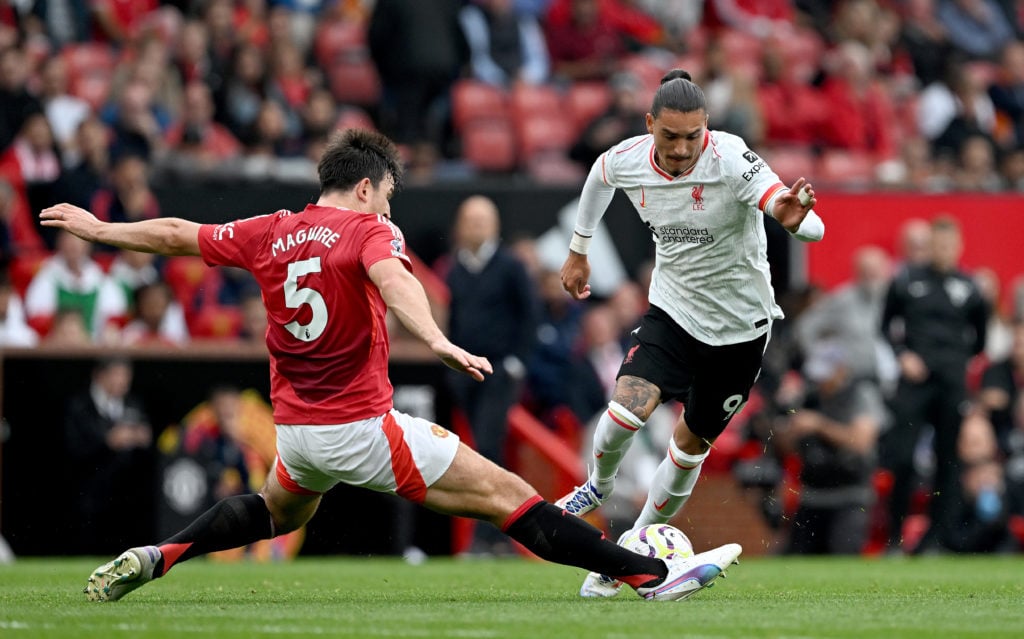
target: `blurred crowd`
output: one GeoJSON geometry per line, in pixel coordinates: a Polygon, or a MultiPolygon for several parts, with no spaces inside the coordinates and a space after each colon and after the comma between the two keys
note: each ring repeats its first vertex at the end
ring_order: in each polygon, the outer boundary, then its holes
{"type": "MultiPolygon", "coordinates": [[[[1007,0],[289,0],[0,0],[0,346],[157,345],[174,348],[212,337],[262,347],[266,324],[260,292],[247,272],[207,268],[199,258],[165,258],[95,247],[37,225],[39,210],[62,200],[88,208],[102,219],[128,222],[162,215],[152,186],[210,179],[312,182],[319,154],[332,130],[348,127],[377,128],[399,141],[413,185],[497,174],[576,184],[601,152],[624,137],[644,133],[643,117],[662,73],[677,66],[688,69],[707,93],[711,126],[740,134],[786,182],[805,175],[819,188],[907,190],[917,192],[1024,192],[1024,4],[1007,0]]],[[[964,361],[963,401],[943,412],[923,390],[919,406],[900,405],[907,382],[928,386],[902,358],[899,323],[881,332],[889,284],[912,264],[928,266],[934,258],[933,225],[923,222],[906,227],[906,251],[895,265],[884,251],[867,246],[858,254],[850,285],[834,291],[805,290],[786,294],[787,320],[776,327],[762,378],[744,421],[716,451],[758,498],[766,516],[795,549],[841,552],[870,545],[902,551],[1008,549],[1024,534],[1024,328],[1024,294],[1010,312],[1000,312],[998,280],[983,270],[964,277],[986,302],[985,345],[964,361]],[[820,530],[831,516],[839,527],[865,531],[847,545],[823,546],[820,530]],[[817,486],[813,469],[845,467],[850,486],[817,486]],[[926,508],[940,491],[952,522],[935,533],[926,508]],[[921,430],[899,438],[901,419],[921,430]],[[931,488],[936,480],[956,487],[957,495],[931,488]],[[838,423],[857,436],[829,437],[838,423]],[[794,502],[793,485],[815,488],[794,502]]],[[[570,416],[583,428],[608,400],[625,341],[645,309],[649,267],[579,305],[562,291],[557,273],[542,265],[534,238],[517,238],[502,249],[494,204],[482,197],[460,211],[452,252],[436,269],[456,293],[443,313],[464,342],[500,364],[501,384],[455,392],[473,427],[518,401],[549,424],[570,416]],[[477,296],[495,283],[523,296],[514,303],[477,296]],[[503,268],[500,277],[484,270],[496,258],[503,268]]],[[[500,458],[504,432],[478,434],[492,457],[500,458]]],[[[636,463],[636,490],[645,490],[643,459],[636,463]]]]}

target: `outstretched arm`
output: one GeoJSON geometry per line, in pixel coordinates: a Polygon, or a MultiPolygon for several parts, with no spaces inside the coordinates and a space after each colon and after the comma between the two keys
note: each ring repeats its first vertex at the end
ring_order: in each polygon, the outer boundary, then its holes
{"type": "Polygon", "coordinates": [[[200,255],[198,236],[200,225],[180,218],[161,218],[128,223],[108,223],[99,220],[88,211],[65,202],[43,210],[40,214],[43,226],[63,229],[87,241],[107,244],[125,249],[171,256],[182,255],[200,255]]]}
{"type": "Polygon", "coordinates": [[[579,202],[576,222],[568,256],[561,270],[561,280],[564,288],[576,299],[584,299],[590,296],[590,287],[588,283],[590,272],[587,254],[591,239],[614,195],[615,189],[607,184],[604,177],[604,164],[606,156],[602,155],[594,164],[583,187],[579,202]]]}
{"type": "Polygon", "coordinates": [[[487,358],[473,355],[451,343],[436,324],[430,312],[429,303],[422,286],[397,258],[387,258],[379,261],[370,266],[368,273],[371,280],[378,287],[387,306],[413,335],[425,342],[446,365],[455,370],[467,373],[478,381],[483,381],[484,375],[494,372],[487,358]]]}

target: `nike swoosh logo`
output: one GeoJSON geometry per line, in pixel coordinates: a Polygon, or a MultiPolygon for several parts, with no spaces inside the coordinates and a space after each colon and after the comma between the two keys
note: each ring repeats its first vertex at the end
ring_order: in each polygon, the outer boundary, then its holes
{"type": "Polygon", "coordinates": [[[670,498],[666,498],[660,505],[656,503],[654,503],[654,507],[657,511],[661,512],[667,504],[670,498]]]}
{"type": "Polygon", "coordinates": [[[645,191],[643,186],[641,186],[641,194],[640,205],[641,207],[645,207],[645,191]]]}
{"type": "Polygon", "coordinates": [[[601,458],[604,456],[604,452],[603,451],[594,454],[595,458],[601,458]]]}

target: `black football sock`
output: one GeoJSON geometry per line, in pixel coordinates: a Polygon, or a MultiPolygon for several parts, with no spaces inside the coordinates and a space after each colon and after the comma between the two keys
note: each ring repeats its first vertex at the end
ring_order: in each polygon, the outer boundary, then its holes
{"type": "Polygon", "coordinates": [[[579,567],[618,579],[634,587],[648,586],[660,583],[667,575],[667,567],[662,560],[641,555],[619,546],[605,538],[601,531],[579,518],[537,497],[526,502],[508,519],[502,528],[505,533],[545,560],[579,567]]]}
{"type": "Polygon", "coordinates": [[[201,515],[182,531],[157,545],[163,555],[154,568],[154,577],[161,577],[176,564],[202,554],[239,547],[275,536],[271,515],[262,497],[254,493],[223,499],[201,515]]]}

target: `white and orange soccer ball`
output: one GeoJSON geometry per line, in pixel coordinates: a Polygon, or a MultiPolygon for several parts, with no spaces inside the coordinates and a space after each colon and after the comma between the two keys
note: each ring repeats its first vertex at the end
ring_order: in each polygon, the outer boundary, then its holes
{"type": "Polygon", "coordinates": [[[621,546],[645,556],[663,559],[669,559],[673,557],[684,558],[691,557],[694,553],[692,545],[687,536],[679,529],[667,524],[651,524],[632,531],[618,542],[621,546]]]}

